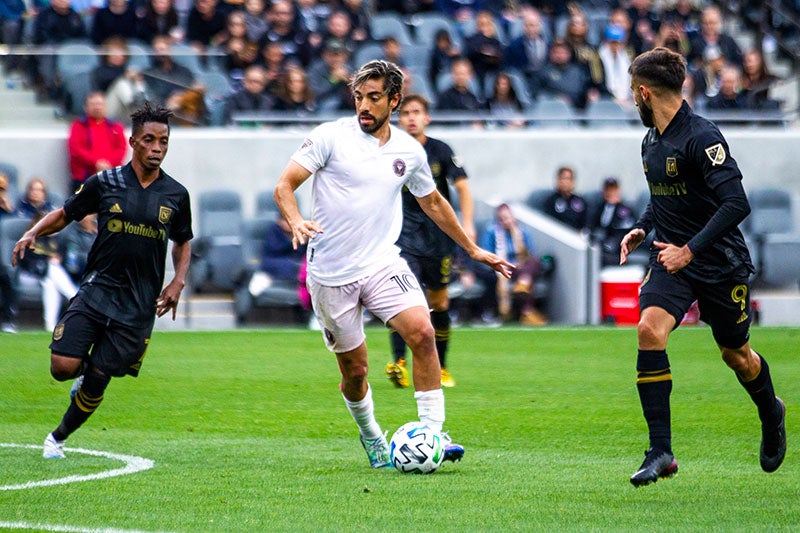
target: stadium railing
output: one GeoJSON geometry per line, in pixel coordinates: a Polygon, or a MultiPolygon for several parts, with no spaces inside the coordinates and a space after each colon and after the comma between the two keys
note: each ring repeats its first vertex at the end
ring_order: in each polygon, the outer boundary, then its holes
{"type": "MultiPolygon", "coordinates": [[[[500,115],[493,115],[487,112],[468,112],[434,111],[431,116],[432,124],[446,126],[461,126],[475,124],[500,124],[508,122],[521,122],[530,127],[551,123],[563,124],[567,119],[578,126],[592,128],[591,124],[601,121],[621,126],[633,126],[640,127],[640,123],[635,111],[622,118],[616,113],[596,113],[589,117],[584,113],[576,111],[571,117],[558,113],[532,111],[500,115]]],[[[727,111],[705,110],[699,113],[721,125],[743,125],[765,127],[787,128],[798,122],[798,111],[764,110],[749,110],[727,111]]],[[[295,112],[280,112],[274,111],[233,113],[231,117],[232,123],[237,126],[256,125],[278,125],[317,124],[352,115],[352,111],[325,112],[299,115],[295,112]]]]}

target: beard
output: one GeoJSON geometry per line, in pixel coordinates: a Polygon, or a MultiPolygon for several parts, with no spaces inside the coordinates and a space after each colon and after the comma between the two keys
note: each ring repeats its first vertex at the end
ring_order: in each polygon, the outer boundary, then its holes
{"type": "Polygon", "coordinates": [[[641,121],[645,127],[650,128],[655,127],[654,118],[654,114],[652,108],[648,107],[644,101],[637,101],[637,107],[641,121]]]}
{"type": "Polygon", "coordinates": [[[371,115],[365,115],[372,118],[372,124],[364,124],[359,119],[359,125],[361,129],[364,133],[371,134],[375,132],[381,128],[385,124],[389,117],[389,114],[382,117],[375,117],[371,115]]]}

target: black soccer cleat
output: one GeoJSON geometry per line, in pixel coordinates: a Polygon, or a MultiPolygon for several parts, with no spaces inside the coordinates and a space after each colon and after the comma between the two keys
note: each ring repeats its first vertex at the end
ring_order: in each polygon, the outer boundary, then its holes
{"type": "Polygon", "coordinates": [[[678,470],[678,465],[672,453],[657,449],[651,448],[645,452],[645,459],[638,471],[631,476],[630,481],[635,487],[645,486],[651,483],[657,482],[659,478],[668,478],[674,476],[678,470]]]}
{"type": "Polygon", "coordinates": [[[776,471],[782,463],[786,453],[785,415],[786,411],[785,404],[781,399],[776,397],[781,412],[779,424],[771,428],[765,427],[762,422],[762,439],[760,449],[760,464],[763,470],[768,473],[776,471]]]}

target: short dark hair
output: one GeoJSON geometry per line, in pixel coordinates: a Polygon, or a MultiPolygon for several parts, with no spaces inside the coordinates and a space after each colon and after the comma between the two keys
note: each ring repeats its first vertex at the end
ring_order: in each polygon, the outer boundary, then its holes
{"type": "Polygon", "coordinates": [[[390,99],[397,95],[400,97],[397,106],[391,110],[396,111],[399,107],[402,99],[404,75],[401,69],[395,64],[389,61],[383,60],[372,60],[363,65],[353,76],[349,85],[351,90],[371,79],[382,79],[384,82],[384,88],[385,92],[390,99]]]}
{"type": "Polygon", "coordinates": [[[636,57],[630,66],[628,71],[635,83],[639,83],[649,86],[657,91],[662,90],[674,93],[680,93],[686,76],[686,61],[683,56],[664,47],[657,47],[636,57]]]}
{"type": "Polygon", "coordinates": [[[154,108],[148,100],[143,106],[131,114],[132,126],[132,136],[138,134],[146,123],[153,122],[165,124],[169,127],[169,118],[173,116],[173,112],[163,106],[159,105],[154,108]]]}
{"type": "Polygon", "coordinates": [[[574,180],[574,177],[575,173],[573,168],[568,166],[562,166],[557,169],[557,171],[556,176],[559,177],[562,173],[567,172],[569,172],[572,176],[574,180]]]}
{"type": "Polygon", "coordinates": [[[407,104],[414,102],[419,103],[423,108],[425,112],[429,114],[430,110],[430,102],[424,96],[420,94],[413,93],[404,96],[401,104],[398,109],[401,109],[407,104]]]}

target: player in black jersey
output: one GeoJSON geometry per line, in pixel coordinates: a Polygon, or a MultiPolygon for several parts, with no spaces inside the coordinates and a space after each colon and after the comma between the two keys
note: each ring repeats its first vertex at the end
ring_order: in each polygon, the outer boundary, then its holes
{"type": "MultiPolygon", "coordinates": [[[[431,319],[435,332],[435,341],[441,368],[441,385],[450,388],[456,384],[445,364],[451,326],[447,288],[450,280],[455,243],[426,215],[415,198],[408,190],[404,189],[402,194],[403,208],[403,226],[397,245],[412,271],[425,288],[428,303],[431,308],[431,319]]],[[[451,203],[450,183],[458,195],[463,229],[472,240],[476,237],[473,220],[473,201],[466,174],[454,152],[445,142],[426,136],[425,129],[430,122],[429,103],[422,95],[413,94],[404,97],[399,110],[399,125],[423,145],[437,188],[447,201],[451,203]]],[[[386,365],[386,373],[389,379],[399,387],[409,387],[408,373],[405,363],[406,346],[401,336],[393,330],[391,337],[393,360],[386,365]]]]}
{"type": "Polygon", "coordinates": [[[726,140],[714,124],[695,114],[681,96],[686,66],[682,56],[663,48],[657,48],[637,57],[630,67],[631,85],[642,122],[649,129],[642,144],[642,159],[650,195],[648,206],[634,227],[621,241],[620,264],[625,264],[628,256],[651,230],[655,231],[649,270],[641,287],[640,300],[641,316],[638,328],[637,388],[649,431],[650,447],[641,468],[629,479],[634,486],[642,486],[673,475],[678,469],[671,449],[670,396],[672,381],[666,347],[669,334],[675,329],[694,300],[698,301],[702,319],[709,324],[724,361],[733,371],[756,405],[762,428],[760,459],[762,469],[770,473],[780,466],[786,452],[785,405],[775,394],[767,363],[749,344],[749,330],[751,318],[749,279],[753,269],[748,250],[738,225],[749,213],[750,207],[741,183],[742,175],[735,161],[730,155],[726,140]]]}
{"type": "Polygon", "coordinates": [[[186,189],[160,168],[168,148],[170,110],[147,105],[132,114],[132,132],[129,142],[133,150],[132,159],[127,165],[103,171],[88,178],[82,187],[67,199],[63,207],[48,214],[16,242],[13,252],[13,264],[24,256],[26,250],[34,248],[36,238],[57,232],[70,223],[92,213],[98,213],[98,234],[92,247],[78,293],[54,330],[51,345],[51,374],[58,382],[76,378],[70,404],[59,426],[45,439],[43,457],[48,458],[64,458],[63,444],[66,438],[84,423],[100,404],[111,377],[137,376],[148,345],[156,315],[162,316],[171,310],[173,321],[190,262],[192,230],[189,194],[186,189]],[[173,241],[172,255],[176,275],[163,288],[168,239],[173,241]]]}

